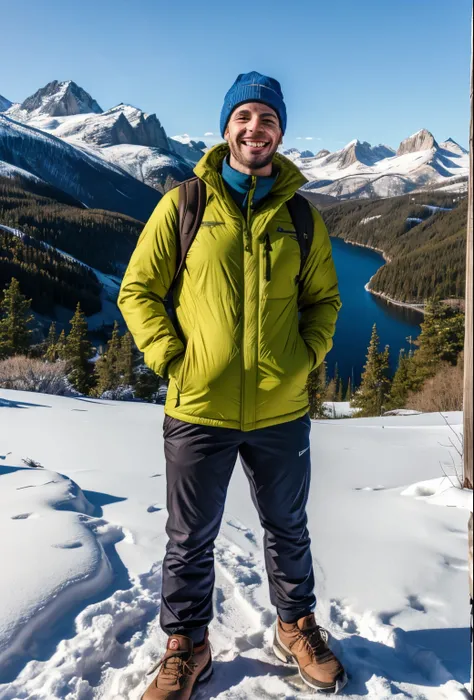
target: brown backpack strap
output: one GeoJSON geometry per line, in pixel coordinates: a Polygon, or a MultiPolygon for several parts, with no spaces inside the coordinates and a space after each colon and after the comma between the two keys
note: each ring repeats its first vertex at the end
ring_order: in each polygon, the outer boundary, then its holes
{"type": "Polygon", "coordinates": [[[297,193],[286,203],[296,232],[298,243],[300,247],[300,265],[299,280],[301,280],[303,270],[311,249],[314,235],[314,226],[310,202],[302,195],[297,193]]]}
{"type": "Polygon", "coordinates": [[[183,182],[179,187],[179,202],[178,206],[179,222],[179,235],[177,238],[177,263],[176,272],[173,281],[172,286],[174,286],[185,263],[187,253],[201,224],[206,206],[206,185],[200,178],[194,177],[183,182]]]}

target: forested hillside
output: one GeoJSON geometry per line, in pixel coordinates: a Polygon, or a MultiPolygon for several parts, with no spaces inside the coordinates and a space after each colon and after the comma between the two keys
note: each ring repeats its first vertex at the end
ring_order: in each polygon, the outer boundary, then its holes
{"type": "Polygon", "coordinates": [[[0,178],[0,290],[14,277],[18,279],[26,296],[32,299],[32,308],[41,313],[49,314],[56,303],[73,310],[79,301],[87,315],[100,311],[101,306],[100,297],[101,287],[95,275],[86,264],[105,272],[121,274],[134,248],[137,238],[143,227],[142,223],[124,215],[101,210],[88,209],[68,196],[49,186],[27,180],[0,178]],[[69,254],[83,263],[75,262],[58,252],[56,248],[69,254]]]}
{"type": "Polygon", "coordinates": [[[352,242],[382,250],[389,262],[380,269],[369,284],[371,289],[403,302],[421,302],[430,297],[463,297],[465,281],[465,244],[467,220],[467,198],[461,199],[456,195],[418,193],[395,198],[372,201],[351,201],[320,208],[331,235],[352,242]]]}

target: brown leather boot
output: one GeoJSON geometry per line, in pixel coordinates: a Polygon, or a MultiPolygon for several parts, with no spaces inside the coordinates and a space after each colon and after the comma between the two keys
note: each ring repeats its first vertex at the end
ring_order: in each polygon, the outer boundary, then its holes
{"type": "Polygon", "coordinates": [[[277,619],[273,649],[276,656],[285,663],[295,663],[298,667],[301,678],[310,687],[318,691],[326,693],[337,693],[347,684],[347,677],[340,662],[327,646],[328,633],[317,625],[313,613],[300,619],[296,623],[288,624],[277,619]]]}
{"type": "Polygon", "coordinates": [[[212,662],[210,646],[208,639],[208,633],[206,633],[205,641],[201,645],[194,647],[193,642],[190,638],[180,635],[173,635],[168,640],[166,653],[159,663],[150,670],[149,675],[159,668],[159,673],[143,695],[141,700],[189,700],[196,684],[207,680],[212,674],[212,662]]]}

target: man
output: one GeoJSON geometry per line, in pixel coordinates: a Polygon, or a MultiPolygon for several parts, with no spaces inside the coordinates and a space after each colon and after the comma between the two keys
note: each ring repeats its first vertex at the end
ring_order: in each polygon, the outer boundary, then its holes
{"type": "Polygon", "coordinates": [[[144,694],[143,700],[189,700],[196,684],[212,674],[212,662],[208,637],[214,581],[213,547],[221,523],[228,484],[239,454],[265,534],[265,555],[272,604],[277,608],[274,649],[280,660],[297,664],[303,681],[317,690],[336,691],[346,682],[342,666],[326,645],[325,635],[314,621],[314,579],[305,511],[310,483],[309,417],[306,385],[308,374],[320,364],[331,347],[340,302],[329,237],[319,213],[312,209],[314,230],[311,247],[300,277],[301,250],[286,202],[307,181],[290,161],[276,152],[286,128],[286,110],[279,82],[256,72],[240,75],[225,97],[220,123],[225,142],[209,150],[195,168],[195,174],[206,183],[206,205],[202,221],[173,291],[177,322],[174,326],[163,303],[177,270],[179,188],[165,194],[145,227],[126,272],[118,303],[146,363],[159,375],[170,379],[165,410],[164,433],[167,468],[168,545],[163,565],[161,624],[170,639],[158,675],[144,694]]]}

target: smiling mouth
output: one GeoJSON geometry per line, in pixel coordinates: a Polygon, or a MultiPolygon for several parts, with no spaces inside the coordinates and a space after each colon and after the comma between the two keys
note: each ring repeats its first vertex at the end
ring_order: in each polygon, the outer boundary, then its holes
{"type": "Polygon", "coordinates": [[[242,140],[241,143],[246,146],[253,149],[261,149],[269,145],[269,142],[253,140],[242,140]]]}

